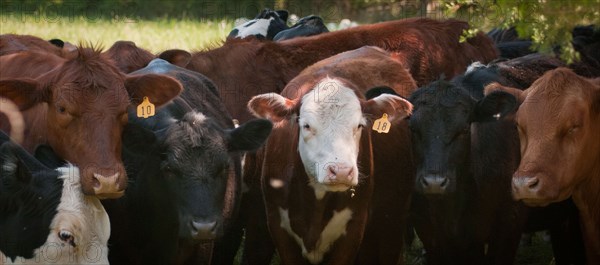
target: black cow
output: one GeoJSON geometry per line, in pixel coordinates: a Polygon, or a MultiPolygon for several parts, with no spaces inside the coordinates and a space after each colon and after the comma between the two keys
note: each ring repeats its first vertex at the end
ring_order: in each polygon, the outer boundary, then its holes
{"type": "Polygon", "coordinates": [[[587,26],[581,26],[575,27],[572,33],[573,40],[572,41],[574,49],[580,53],[580,61],[572,63],[569,68],[573,69],[576,74],[591,78],[596,77],[600,77],[600,28],[592,25],[587,26]]]}
{"type": "Polygon", "coordinates": [[[509,60],[500,60],[492,62],[487,65],[479,63],[474,63],[469,66],[465,74],[457,76],[451,80],[453,83],[458,84],[466,89],[476,98],[483,98],[483,88],[489,84],[495,82],[509,86],[523,89],[527,88],[538,78],[542,76],[545,72],[565,65],[562,61],[552,56],[540,54],[531,54],[525,56],[509,60]]]}
{"type": "Polygon", "coordinates": [[[243,39],[249,36],[253,36],[262,40],[273,40],[274,36],[281,31],[289,28],[287,25],[287,21],[289,13],[285,10],[278,10],[276,11],[266,8],[258,14],[255,18],[244,23],[234,28],[229,34],[227,38],[239,38],[243,39]]]}
{"type": "Polygon", "coordinates": [[[146,67],[132,74],[152,73],[169,75],[180,81],[185,89],[180,96],[156,112],[155,116],[143,120],[130,113],[129,125],[123,136],[123,159],[132,181],[123,198],[104,203],[113,221],[113,235],[110,240],[110,264],[164,264],[205,262],[211,258],[209,254],[202,252],[203,242],[221,238],[236,215],[241,189],[241,167],[240,152],[257,149],[265,141],[273,125],[267,120],[252,120],[236,128],[220,100],[213,83],[200,74],[172,65],[162,59],[155,59],[146,67]]]}
{"type": "Polygon", "coordinates": [[[311,16],[304,17],[298,20],[293,26],[288,29],[283,30],[278,33],[273,39],[275,41],[279,41],[293,38],[303,36],[310,36],[315,35],[329,31],[325,25],[322,18],[314,15],[309,15],[311,16]]]}
{"type": "Polygon", "coordinates": [[[503,121],[491,122],[512,112],[516,107],[516,101],[513,96],[507,93],[494,93],[484,97],[475,97],[473,92],[445,81],[437,81],[416,91],[410,98],[415,107],[409,123],[412,133],[412,140],[417,168],[416,183],[416,193],[413,197],[413,214],[415,228],[425,247],[428,264],[512,264],[515,256],[526,215],[524,206],[512,200],[510,192],[510,177],[519,163],[519,139],[511,136],[517,132],[511,123],[503,121]]]}
{"type": "MultiPolygon", "coordinates": [[[[107,243],[110,232],[108,215],[96,197],[83,195],[78,168],[71,165],[57,169],[47,167],[8,138],[4,133],[0,133],[0,264],[6,261],[29,264],[107,264],[107,243]]],[[[55,154],[49,153],[46,159],[42,158],[42,162],[48,163],[58,160],[55,154]]]]}

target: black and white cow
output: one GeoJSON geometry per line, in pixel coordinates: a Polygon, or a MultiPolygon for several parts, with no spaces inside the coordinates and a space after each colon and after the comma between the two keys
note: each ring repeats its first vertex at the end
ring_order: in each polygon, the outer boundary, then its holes
{"type": "Polygon", "coordinates": [[[123,160],[131,180],[124,197],[114,201],[103,201],[112,220],[113,235],[110,240],[110,263],[145,264],[173,264],[177,262],[192,263],[210,260],[210,254],[199,251],[206,241],[218,240],[226,233],[238,210],[241,191],[241,152],[258,149],[267,138],[272,128],[271,122],[266,120],[253,120],[234,128],[233,122],[221,101],[212,82],[202,75],[173,65],[161,59],[155,59],[146,67],[132,74],[150,73],[167,75],[177,79],[185,88],[181,95],[165,106],[156,111],[156,115],[147,119],[141,119],[130,113],[129,124],[123,135],[123,160]]]}
{"type": "MultiPolygon", "coordinates": [[[[108,254],[107,243],[110,233],[110,227],[108,215],[97,197],[83,195],[80,179],[79,169],[71,164],[56,169],[45,166],[41,160],[48,162],[59,160],[52,158],[42,158],[38,160],[8,138],[4,133],[0,133],[0,264],[108,264],[108,254]]],[[[52,153],[43,156],[56,156],[52,153]]]]}
{"type": "Polygon", "coordinates": [[[283,30],[278,33],[274,36],[273,41],[279,41],[289,39],[302,36],[310,36],[315,35],[329,31],[321,17],[314,15],[309,15],[311,16],[304,17],[298,20],[293,26],[288,29],[283,30]]]}
{"type": "Polygon", "coordinates": [[[275,10],[265,9],[258,14],[255,18],[235,27],[229,34],[227,38],[238,38],[243,39],[250,36],[254,36],[258,39],[262,39],[273,40],[273,37],[282,30],[288,29],[287,22],[289,13],[285,10],[275,10]]]}

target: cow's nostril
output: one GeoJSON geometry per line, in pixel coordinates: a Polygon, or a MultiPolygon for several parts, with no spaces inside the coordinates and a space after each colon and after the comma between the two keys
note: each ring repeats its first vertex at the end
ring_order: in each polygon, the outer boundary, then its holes
{"type": "Polygon", "coordinates": [[[335,171],[335,166],[331,165],[328,167],[330,173],[335,176],[337,173],[336,169],[335,171]]]}
{"type": "Polygon", "coordinates": [[[527,181],[527,185],[529,189],[534,189],[538,186],[539,182],[539,179],[537,177],[533,177],[531,178],[527,181]]]}
{"type": "Polygon", "coordinates": [[[441,182],[440,186],[443,188],[447,186],[449,182],[448,178],[444,177],[442,182],[441,182]]]}
{"type": "Polygon", "coordinates": [[[425,188],[429,186],[427,180],[423,177],[419,179],[421,180],[420,181],[423,187],[425,187],[425,188]]]}

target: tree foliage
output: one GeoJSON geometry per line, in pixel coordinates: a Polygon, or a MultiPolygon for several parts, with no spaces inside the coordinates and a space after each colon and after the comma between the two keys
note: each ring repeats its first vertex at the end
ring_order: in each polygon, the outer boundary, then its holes
{"type": "MultiPolygon", "coordinates": [[[[441,0],[442,8],[448,16],[452,16],[468,20],[473,26],[483,29],[489,29],[493,27],[507,28],[514,25],[520,37],[531,38],[535,46],[539,51],[549,53],[556,47],[561,47],[561,57],[569,62],[578,58],[578,54],[574,51],[571,41],[572,37],[571,32],[576,25],[600,25],[600,0],[492,0],[441,0]]],[[[473,34],[473,31],[466,34],[473,34]]]]}

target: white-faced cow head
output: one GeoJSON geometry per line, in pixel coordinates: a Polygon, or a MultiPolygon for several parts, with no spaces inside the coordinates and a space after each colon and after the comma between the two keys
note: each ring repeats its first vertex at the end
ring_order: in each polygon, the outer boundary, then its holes
{"type": "Polygon", "coordinates": [[[108,215],[99,200],[94,196],[83,195],[79,169],[71,165],[54,170],[46,167],[15,144],[8,142],[0,146],[0,194],[0,232],[2,236],[0,241],[0,263],[4,261],[13,264],[108,264],[108,255],[107,242],[110,235],[110,225],[108,215]]]}
{"type": "Polygon", "coordinates": [[[348,81],[326,77],[317,82],[311,90],[297,99],[292,100],[277,94],[271,93],[255,96],[249,103],[249,108],[256,116],[270,119],[275,122],[296,119],[299,128],[298,151],[311,185],[316,189],[318,195],[328,191],[334,192],[345,191],[359,183],[359,169],[357,163],[359,152],[359,144],[364,127],[368,125],[368,118],[378,118],[387,112],[390,122],[401,119],[410,114],[412,106],[409,102],[399,96],[384,94],[366,101],[363,96],[357,93],[357,89],[348,81]]]}

